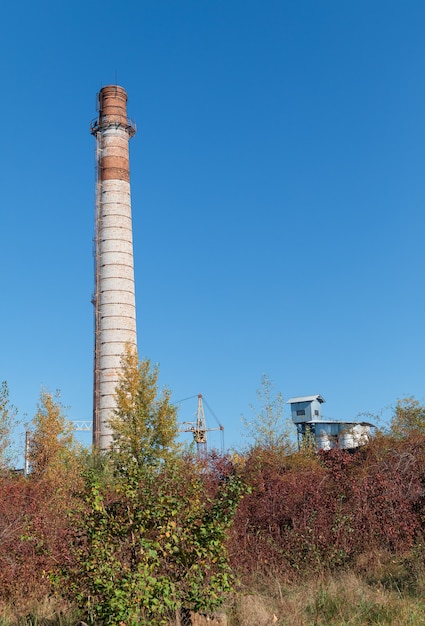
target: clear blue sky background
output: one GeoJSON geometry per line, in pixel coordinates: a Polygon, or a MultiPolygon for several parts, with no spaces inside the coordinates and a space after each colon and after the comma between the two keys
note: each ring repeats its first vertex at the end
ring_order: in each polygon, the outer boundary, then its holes
{"type": "MultiPolygon", "coordinates": [[[[33,415],[42,386],[60,390],[71,419],[91,419],[93,324],[91,298],[93,283],[94,141],[89,132],[97,92],[103,85],[117,82],[129,92],[128,114],[138,123],[138,133],[131,143],[131,162],[139,352],[161,365],[161,383],[171,387],[175,401],[202,392],[225,428],[226,447],[244,446],[240,414],[247,414],[262,374],[266,372],[285,397],[317,393],[324,395],[326,417],[354,419],[359,413],[382,411],[388,417],[396,398],[411,394],[424,401],[425,59],[425,3],[421,0],[356,0],[147,0],[120,2],[25,0],[3,6],[0,27],[1,91],[1,238],[0,379],[8,381],[12,399],[22,414],[33,415]]],[[[182,405],[180,419],[191,419],[197,407],[195,402],[182,405]]]]}

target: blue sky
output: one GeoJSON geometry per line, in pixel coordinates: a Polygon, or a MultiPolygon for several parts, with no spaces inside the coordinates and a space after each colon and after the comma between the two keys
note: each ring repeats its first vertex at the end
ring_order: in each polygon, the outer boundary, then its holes
{"type": "MultiPolygon", "coordinates": [[[[248,414],[262,375],[266,373],[285,397],[320,393],[326,398],[325,417],[353,419],[362,412],[389,414],[397,398],[412,394],[425,401],[424,326],[425,127],[425,5],[422,1],[254,0],[141,0],[137,2],[24,1],[4,6],[0,28],[3,121],[0,157],[2,227],[0,253],[2,304],[0,311],[0,379],[8,381],[12,399],[22,415],[33,416],[41,388],[60,389],[70,419],[91,419],[93,327],[91,296],[93,285],[94,142],[88,123],[96,116],[95,97],[102,85],[118,82],[129,94],[128,110],[139,129],[131,144],[131,165],[139,353],[160,364],[161,383],[170,386],[175,400],[202,393],[225,427],[225,445],[238,448],[246,444],[239,414],[248,414]]],[[[182,405],[180,420],[192,419],[197,400],[182,405]]]]}

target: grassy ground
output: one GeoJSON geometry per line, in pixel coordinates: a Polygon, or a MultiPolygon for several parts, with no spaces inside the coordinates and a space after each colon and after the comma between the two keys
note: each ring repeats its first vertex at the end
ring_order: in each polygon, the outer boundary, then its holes
{"type": "MultiPolygon", "coordinates": [[[[242,587],[226,607],[228,626],[364,626],[369,625],[384,626],[425,626],[425,580],[417,577],[414,585],[406,583],[405,570],[397,563],[393,563],[393,574],[388,576],[388,566],[385,567],[385,576],[379,576],[379,562],[374,573],[369,570],[367,576],[346,572],[337,577],[321,577],[299,584],[282,583],[276,576],[258,578],[246,587],[242,587]]],[[[34,607],[27,606],[23,615],[23,606],[0,606],[0,626],[75,626],[78,622],[78,614],[58,598],[47,598],[34,607]]]]}

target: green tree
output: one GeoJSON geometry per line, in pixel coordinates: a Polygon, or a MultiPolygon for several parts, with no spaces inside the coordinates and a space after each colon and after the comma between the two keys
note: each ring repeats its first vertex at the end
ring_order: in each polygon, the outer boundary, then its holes
{"type": "Polygon", "coordinates": [[[226,536],[245,488],[233,470],[233,464],[225,459],[199,460],[195,457],[181,455],[176,443],[177,428],[175,408],[171,405],[169,390],[157,394],[158,368],[152,369],[148,360],[138,362],[136,352],[129,348],[124,356],[122,374],[117,390],[117,408],[109,423],[113,434],[114,450],[103,456],[104,462],[100,472],[95,467],[85,472],[85,486],[81,493],[81,506],[72,521],[74,540],[72,556],[63,572],[64,581],[62,585],[78,603],[88,621],[105,624],[158,625],[165,624],[183,608],[195,610],[211,610],[221,604],[226,593],[231,590],[233,578],[225,545],[226,536]],[[113,471],[104,470],[108,463],[113,471]]]}
{"type": "Polygon", "coordinates": [[[0,470],[10,467],[13,456],[11,449],[11,435],[13,427],[15,423],[17,412],[16,408],[10,403],[9,396],[9,390],[6,381],[2,381],[0,388],[0,470]]]}
{"type": "Polygon", "coordinates": [[[60,401],[59,391],[55,396],[43,389],[36,413],[32,421],[33,431],[30,436],[28,458],[32,474],[36,478],[44,477],[53,478],[63,475],[65,471],[75,465],[77,448],[74,437],[72,426],[67,420],[64,414],[64,409],[60,401]]]}
{"type": "Polygon", "coordinates": [[[425,433],[425,407],[417,400],[413,397],[406,397],[397,401],[390,426],[390,433],[397,438],[407,437],[415,432],[423,434],[425,433]]]}
{"type": "Polygon", "coordinates": [[[109,425],[113,433],[113,447],[112,456],[116,465],[120,470],[129,473],[138,472],[147,466],[152,467],[162,463],[175,454],[178,448],[176,441],[178,431],[176,407],[170,403],[171,392],[166,388],[158,395],[158,379],[159,371],[157,367],[152,368],[149,360],[145,359],[139,362],[136,350],[128,346],[122,360],[122,370],[116,392],[116,408],[114,414],[109,421],[109,425]]]}
{"type": "Polygon", "coordinates": [[[261,379],[261,385],[257,392],[257,404],[250,404],[251,420],[242,416],[242,421],[245,427],[247,436],[253,440],[253,447],[278,452],[286,451],[288,453],[294,451],[294,446],[292,438],[294,433],[294,428],[290,419],[285,416],[284,398],[280,392],[275,393],[270,379],[267,375],[263,375],[261,379]]]}

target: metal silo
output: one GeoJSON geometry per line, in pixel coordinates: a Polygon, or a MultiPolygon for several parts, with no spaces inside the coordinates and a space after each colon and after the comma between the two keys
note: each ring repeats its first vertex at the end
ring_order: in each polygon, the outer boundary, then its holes
{"type": "Polygon", "coordinates": [[[115,407],[115,390],[118,382],[122,356],[127,345],[136,346],[136,324],[135,295],[129,160],[129,141],[136,131],[135,125],[127,116],[127,93],[123,88],[115,85],[109,85],[102,88],[98,95],[98,116],[91,124],[91,132],[96,140],[96,161],[97,171],[94,244],[95,272],[95,287],[93,297],[95,316],[93,431],[93,443],[96,448],[104,450],[110,447],[112,438],[107,422],[115,407]]]}

